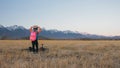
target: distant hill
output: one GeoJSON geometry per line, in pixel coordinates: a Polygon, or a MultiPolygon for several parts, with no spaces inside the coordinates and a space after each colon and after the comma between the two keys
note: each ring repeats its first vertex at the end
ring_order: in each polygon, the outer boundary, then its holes
{"type": "MultiPolygon", "coordinates": [[[[114,39],[119,40],[120,38],[120,36],[108,36],[110,37],[106,36],[91,34],[85,34],[77,32],[66,30],[67,31],[53,30],[47,30],[43,28],[41,33],[39,34],[39,38],[42,39],[84,39],[82,40],[86,39],[84,40],[89,39],[114,39]]],[[[0,39],[29,39],[29,37],[30,33],[28,29],[27,29],[22,26],[15,25],[7,27],[6,27],[2,25],[0,25],[0,39]]]]}

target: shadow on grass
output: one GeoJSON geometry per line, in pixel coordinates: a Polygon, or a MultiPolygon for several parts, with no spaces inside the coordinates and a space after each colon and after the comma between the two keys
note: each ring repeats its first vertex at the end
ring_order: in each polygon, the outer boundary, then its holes
{"type": "MultiPolygon", "coordinates": [[[[49,48],[43,46],[43,43],[42,46],[38,48],[38,52],[49,52],[49,48]]],[[[32,47],[28,47],[28,48],[21,49],[21,51],[23,51],[32,52],[33,50],[33,48],[32,47]]]]}

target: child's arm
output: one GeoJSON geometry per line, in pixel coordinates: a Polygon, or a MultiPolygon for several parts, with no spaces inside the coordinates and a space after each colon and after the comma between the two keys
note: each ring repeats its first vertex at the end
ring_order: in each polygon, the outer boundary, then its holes
{"type": "Polygon", "coordinates": [[[41,29],[38,25],[38,33],[42,32],[41,31],[41,29]]]}
{"type": "Polygon", "coordinates": [[[32,31],[32,27],[33,29],[32,25],[29,30],[30,30],[31,33],[32,31]]]}

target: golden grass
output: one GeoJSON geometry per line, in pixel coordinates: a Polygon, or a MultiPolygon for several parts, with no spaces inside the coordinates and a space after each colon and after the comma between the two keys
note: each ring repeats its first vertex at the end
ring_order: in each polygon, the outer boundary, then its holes
{"type": "Polygon", "coordinates": [[[30,45],[31,47],[31,42],[27,40],[0,40],[0,68],[119,68],[120,66],[120,41],[104,41],[106,40],[100,41],[89,41],[71,40],[41,40],[39,41],[39,45],[43,43],[46,48],[49,48],[49,51],[45,52],[40,52],[37,54],[32,53],[25,50],[22,50],[28,48],[30,45]]]}

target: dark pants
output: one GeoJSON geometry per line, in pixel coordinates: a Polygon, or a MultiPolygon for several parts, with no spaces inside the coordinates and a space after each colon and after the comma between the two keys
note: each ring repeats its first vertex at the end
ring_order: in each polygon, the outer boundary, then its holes
{"type": "Polygon", "coordinates": [[[32,41],[32,44],[33,52],[38,52],[38,40],[34,40],[36,41],[32,41]]]}

